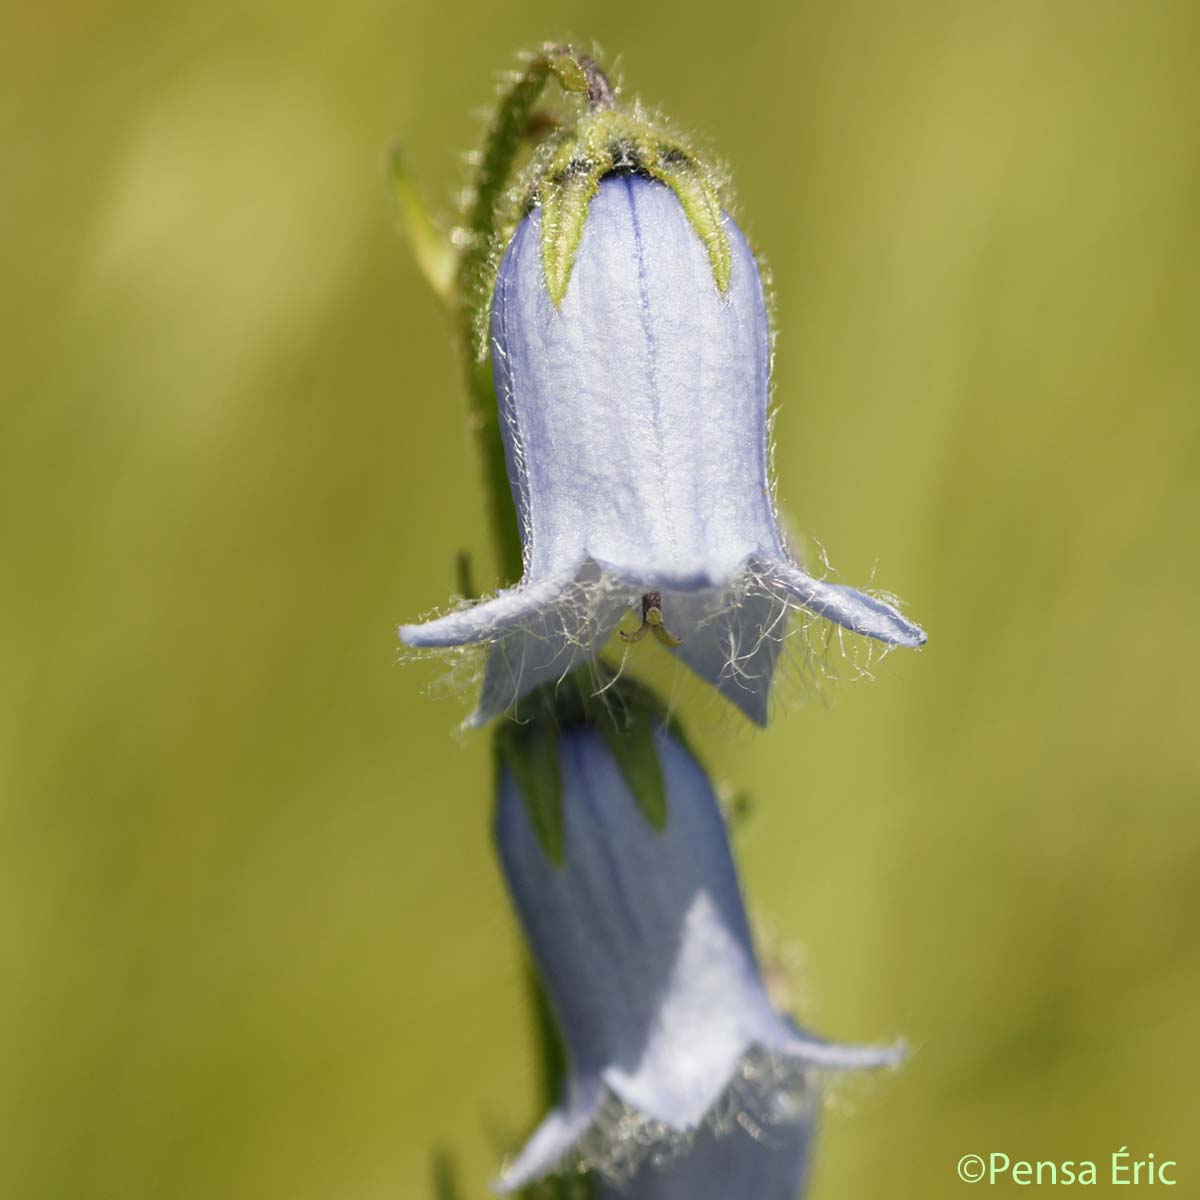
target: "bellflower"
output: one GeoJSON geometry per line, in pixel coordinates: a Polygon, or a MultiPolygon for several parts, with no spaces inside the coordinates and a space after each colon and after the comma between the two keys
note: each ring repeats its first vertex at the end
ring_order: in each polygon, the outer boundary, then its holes
{"type": "Polygon", "coordinates": [[[760,278],[753,254],[737,225],[725,214],[715,228],[728,242],[728,279],[715,277],[712,246],[706,247],[677,194],[662,183],[628,171],[597,182],[560,303],[548,290],[543,258],[557,231],[542,230],[543,210],[535,207],[518,226],[498,271],[491,312],[493,370],[511,487],[523,538],[524,570],[521,583],[488,601],[399,631],[413,648],[491,643],[481,697],[469,724],[483,724],[533,688],[592,658],[630,607],[642,615],[633,640],[648,631],[761,725],[766,720],[768,691],[790,609],[797,606],[880,642],[917,647],[926,635],[888,603],[852,588],[813,579],[792,560],[781,535],[768,476],[768,415],[771,339],[760,278]]]}
{"type": "Polygon", "coordinates": [[[562,864],[550,861],[532,821],[529,800],[507,767],[501,772],[495,830],[504,876],[560,1028],[570,1065],[560,1105],[549,1114],[499,1181],[500,1191],[511,1191],[540,1177],[621,1125],[657,1129],[666,1136],[713,1129],[712,1115],[732,1093],[761,1115],[777,1107],[783,1094],[773,1067],[803,1075],[814,1068],[847,1069],[889,1065],[898,1059],[897,1049],[836,1046],[804,1032],[773,1008],[758,967],[726,833],[712,787],[698,763],[675,737],[659,727],[651,736],[665,792],[666,821],[658,830],[646,819],[601,731],[585,726],[559,734],[556,746],[562,805],[562,864]]]}

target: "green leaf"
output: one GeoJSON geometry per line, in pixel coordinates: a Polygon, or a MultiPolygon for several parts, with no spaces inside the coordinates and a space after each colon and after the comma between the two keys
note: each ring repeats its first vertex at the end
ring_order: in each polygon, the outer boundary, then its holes
{"type": "Polygon", "coordinates": [[[563,796],[557,744],[557,730],[549,721],[536,720],[524,725],[508,725],[498,734],[497,745],[503,762],[511,772],[525,804],[535,836],[548,859],[557,867],[563,866],[564,845],[563,796]]]}
{"type": "Polygon", "coordinates": [[[479,593],[475,590],[472,566],[472,560],[470,552],[464,549],[457,553],[455,563],[455,571],[458,594],[469,601],[479,598],[479,593]]]}
{"type": "Polygon", "coordinates": [[[405,164],[402,150],[397,145],[389,156],[389,172],[398,207],[400,222],[422,275],[436,295],[444,301],[449,301],[457,265],[457,256],[449,239],[433,219],[405,164]]]}
{"type": "Polygon", "coordinates": [[[461,1200],[462,1193],[458,1181],[456,1164],[452,1155],[444,1149],[436,1149],[432,1156],[432,1192],[434,1200],[461,1200]]]}
{"type": "Polygon", "coordinates": [[[639,808],[651,826],[659,833],[665,829],[667,821],[667,802],[658,751],[655,741],[656,720],[651,712],[640,708],[630,713],[628,722],[620,729],[610,721],[601,721],[600,730],[639,808]]]}
{"type": "Polygon", "coordinates": [[[522,1200],[590,1200],[594,1194],[593,1175],[560,1174],[547,1177],[531,1185],[521,1193],[522,1200]]]}

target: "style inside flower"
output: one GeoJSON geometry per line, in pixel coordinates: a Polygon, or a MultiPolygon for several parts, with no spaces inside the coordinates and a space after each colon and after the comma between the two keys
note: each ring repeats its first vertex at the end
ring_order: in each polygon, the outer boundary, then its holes
{"type": "Polygon", "coordinates": [[[769,480],[767,426],[771,341],[759,272],[747,241],[730,217],[722,221],[730,252],[727,286],[720,287],[710,254],[675,192],[662,183],[631,172],[603,177],[590,203],[567,285],[558,305],[547,290],[541,209],[536,208],[520,223],[500,266],[492,307],[493,366],[510,481],[523,536],[524,574],[519,585],[477,605],[399,631],[413,648],[490,643],[482,695],[470,724],[483,724],[532,689],[593,656],[632,609],[631,640],[648,632],[761,725],[766,719],[769,688],[790,610],[798,607],[879,642],[917,647],[926,635],[881,598],[810,577],[792,560],[781,536],[769,480]]]}
{"type": "Polygon", "coordinates": [[[659,729],[652,735],[665,791],[667,820],[660,831],[647,820],[601,732],[585,726],[558,735],[557,754],[562,797],[562,865],[547,857],[530,817],[530,806],[509,769],[501,774],[495,830],[504,875],[564,1040],[570,1068],[560,1106],[550,1113],[500,1180],[499,1190],[512,1191],[556,1169],[580,1151],[639,1123],[671,1134],[715,1130],[714,1114],[732,1093],[761,1117],[777,1107],[782,1095],[773,1065],[804,1076],[811,1070],[880,1067],[898,1062],[899,1048],[856,1048],[829,1044],[802,1031],[772,1007],[756,960],[726,833],[711,785],[697,762],[673,736],[659,729]],[[614,1103],[625,1116],[613,1120],[614,1103]]]}

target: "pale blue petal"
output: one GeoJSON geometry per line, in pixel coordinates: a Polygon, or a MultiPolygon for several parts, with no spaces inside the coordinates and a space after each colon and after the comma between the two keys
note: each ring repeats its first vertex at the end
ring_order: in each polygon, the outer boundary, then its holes
{"type": "Polygon", "coordinates": [[[502,1195],[515,1191],[552,1172],[569,1156],[577,1143],[597,1118],[603,1105],[605,1094],[598,1081],[583,1082],[571,1104],[553,1109],[530,1137],[517,1157],[508,1164],[493,1185],[493,1190],[502,1195]]]}
{"type": "Polygon", "coordinates": [[[561,679],[579,665],[595,657],[635,597],[603,581],[593,563],[584,565],[576,578],[554,578],[504,591],[494,598],[420,625],[401,626],[400,639],[414,648],[449,647],[490,641],[479,700],[466,725],[478,728],[507,710],[514,702],[542,684],[561,679]]]}
{"type": "Polygon", "coordinates": [[[478,706],[465,723],[470,727],[480,727],[507,710],[513,703],[544,683],[559,681],[578,666],[595,658],[621,619],[633,598],[629,594],[604,585],[590,586],[586,583],[572,585],[557,602],[529,614],[527,620],[498,637],[489,649],[478,706]]]}
{"type": "Polygon", "coordinates": [[[667,628],[683,640],[672,652],[693,671],[741,709],[748,718],[763,727],[767,722],[769,693],[781,646],[787,631],[790,610],[787,603],[764,589],[740,594],[731,590],[722,592],[664,594],[663,601],[664,622],[667,628]]]}
{"type": "Polygon", "coordinates": [[[907,1052],[903,1042],[874,1046],[831,1043],[810,1035],[790,1022],[786,1022],[787,1028],[778,1038],[762,1043],[768,1048],[817,1069],[829,1071],[874,1070],[897,1067],[903,1062],[907,1052]]]}
{"type": "Polygon", "coordinates": [[[852,631],[885,643],[915,648],[925,644],[927,636],[921,628],[904,617],[896,608],[882,600],[847,586],[831,584],[813,579],[798,567],[784,561],[763,564],[764,573],[802,607],[852,631]]]}
{"type": "Polygon", "coordinates": [[[446,648],[474,644],[491,640],[513,629],[518,629],[540,619],[542,612],[562,606],[574,583],[574,573],[568,576],[549,578],[504,590],[490,600],[480,602],[423,623],[399,626],[399,638],[411,648],[446,648]]]}

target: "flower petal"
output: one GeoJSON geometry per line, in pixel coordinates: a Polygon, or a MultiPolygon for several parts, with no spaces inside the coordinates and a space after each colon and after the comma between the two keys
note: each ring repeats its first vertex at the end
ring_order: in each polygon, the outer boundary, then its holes
{"type": "Polygon", "coordinates": [[[835,1071],[856,1070],[875,1070],[899,1066],[907,1055],[903,1042],[875,1046],[838,1044],[814,1037],[791,1022],[784,1022],[787,1027],[776,1039],[763,1043],[767,1048],[819,1070],[835,1071]]]}
{"type": "Polygon", "coordinates": [[[569,1105],[562,1105],[550,1111],[527,1141],[518,1156],[508,1164],[493,1185],[493,1190],[500,1194],[507,1194],[521,1188],[555,1170],[574,1149],[580,1139],[594,1123],[604,1104],[604,1091],[596,1080],[578,1087],[569,1105]]]}
{"type": "Polygon", "coordinates": [[[477,708],[465,722],[470,728],[486,724],[536,687],[561,678],[583,662],[591,660],[619,622],[632,597],[602,580],[593,564],[586,564],[575,577],[558,577],[504,591],[491,600],[420,625],[401,626],[400,638],[413,648],[448,647],[491,641],[477,708]]]}
{"type": "Polygon", "coordinates": [[[537,687],[563,678],[574,668],[594,658],[622,618],[631,598],[620,592],[602,587],[594,591],[577,585],[557,605],[537,611],[525,625],[508,630],[489,650],[478,705],[465,724],[475,729],[487,723],[537,687]]]}
{"type": "Polygon", "coordinates": [[[802,607],[852,631],[885,643],[915,648],[925,644],[927,636],[921,628],[904,617],[896,608],[882,600],[847,586],[832,584],[812,578],[797,566],[782,561],[764,565],[764,576],[779,586],[802,607]]]}
{"type": "Polygon", "coordinates": [[[455,647],[483,642],[538,620],[543,610],[558,608],[567,596],[574,581],[574,574],[545,579],[504,590],[493,598],[425,622],[399,626],[399,636],[402,642],[415,649],[455,647]]]}
{"type": "Polygon", "coordinates": [[[664,598],[664,624],[683,639],[673,653],[760,726],[767,724],[770,687],[790,616],[788,603],[768,591],[759,591],[742,594],[731,590],[696,594],[670,593],[664,598]]]}

